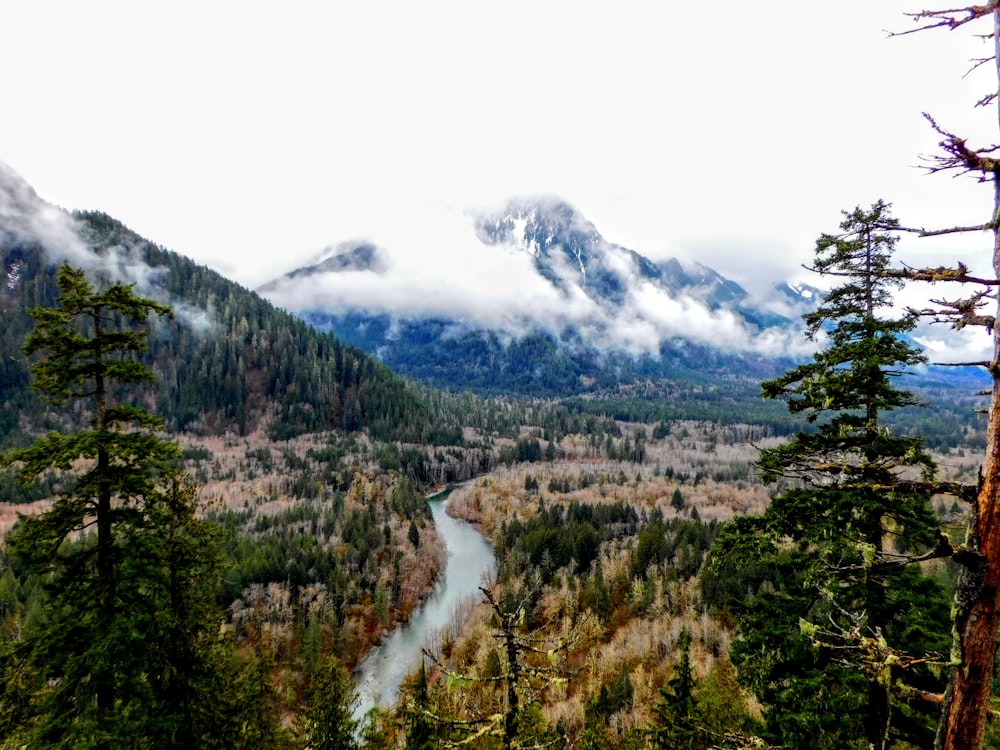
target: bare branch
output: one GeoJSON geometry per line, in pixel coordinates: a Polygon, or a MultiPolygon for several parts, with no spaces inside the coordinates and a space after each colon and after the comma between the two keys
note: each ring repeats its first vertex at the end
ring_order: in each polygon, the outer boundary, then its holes
{"type": "Polygon", "coordinates": [[[984,278],[969,275],[967,266],[960,261],[955,268],[942,266],[936,267],[914,268],[905,265],[901,268],[893,268],[882,271],[879,275],[886,278],[896,278],[911,281],[924,281],[933,283],[943,281],[980,284],[984,286],[995,286],[1000,285],[1000,280],[984,278]]]}
{"type": "Polygon", "coordinates": [[[969,71],[967,71],[963,78],[966,77],[982,65],[996,61],[995,55],[983,58],[975,58],[971,61],[973,64],[969,71]]]}
{"type": "Polygon", "coordinates": [[[981,291],[967,298],[952,300],[932,299],[931,302],[939,307],[919,310],[912,308],[908,308],[908,313],[913,316],[930,318],[935,323],[950,323],[955,330],[960,330],[968,326],[976,326],[983,327],[992,332],[996,325],[996,316],[979,314],[978,310],[997,297],[988,291],[981,291]]]}
{"type": "Polygon", "coordinates": [[[909,31],[897,32],[887,32],[889,37],[902,36],[934,28],[946,28],[950,30],[955,30],[980,18],[988,16],[998,8],[998,0],[993,0],[985,5],[975,5],[958,8],[904,14],[919,24],[923,21],[930,21],[909,31]]]}
{"type": "MultiPolygon", "coordinates": [[[[975,284],[986,286],[1000,286],[1000,279],[992,279],[969,275],[967,266],[963,263],[959,262],[955,268],[941,266],[937,267],[915,268],[904,265],[900,268],[885,269],[877,274],[881,277],[935,283],[941,281],[975,284]]],[[[928,236],[963,231],[970,231],[982,229],[992,229],[989,224],[981,227],[957,228],[946,230],[900,229],[928,236]]],[[[851,276],[851,272],[840,272],[817,268],[803,264],[803,268],[821,275],[832,276],[851,276]]]]}
{"type": "Polygon", "coordinates": [[[1000,172],[1000,161],[986,155],[999,150],[996,145],[980,149],[969,148],[966,140],[940,127],[931,115],[925,112],[923,115],[937,133],[944,138],[938,143],[946,155],[924,158],[933,165],[926,168],[931,173],[952,170],[957,170],[962,174],[973,172],[979,173],[978,181],[984,182],[991,176],[1000,172]]]}
{"type": "MultiPolygon", "coordinates": [[[[989,361],[972,361],[968,362],[959,362],[955,363],[943,362],[936,362],[930,363],[936,366],[947,367],[963,367],[978,366],[990,369],[994,366],[994,363],[989,361]]],[[[990,395],[990,392],[982,392],[976,395],[990,395]]]]}
{"type": "MultiPolygon", "coordinates": [[[[996,229],[999,225],[995,220],[984,224],[968,226],[960,226],[938,229],[928,229],[924,228],[896,226],[891,228],[894,230],[915,234],[920,237],[927,237],[958,233],[976,232],[996,229]]],[[[886,227],[879,226],[880,229],[885,229],[886,227]]]]}
{"type": "Polygon", "coordinates": [[[983,107],[988,106],[997,100],[997,93],[991,93],[986,95],[975,103],[974,107],[983,107]]]}

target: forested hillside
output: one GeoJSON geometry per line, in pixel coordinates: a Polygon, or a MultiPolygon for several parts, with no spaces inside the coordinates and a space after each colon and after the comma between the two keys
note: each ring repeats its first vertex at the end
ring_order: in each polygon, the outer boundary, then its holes
{"type": "Polygon", "coordinates": [[[597,393],[620,384],[664,379],[697,386],[709,386],[735,392],[778,372],[789,360],[751,354],[735,354],[704,344],[680,339],[664,340],[655,354],[637,354],[611,349],[599,349],[583,340],[578,332],[569,327],[558,336],[547,332],[531,332],[515,336],[500,332],[470,329],[447,319],[396,320],[387,315],[366,315],[352,312],[339,315],[309,312],[303,318],[318,330],[333,332],[343,340],[378,356],[395,371],[441,388],[456,390],[469,389],[484,395],[513,394],[532,397],[555,398],[597,393]]]}
{"type": "MultiPolygon", "coordinates": [[[[913,269],[894,256],[899,235],[936,233],[903,226],[883,200],[845,212],[838,229],[818,235],[811,266],[831,287],[803,316],[805,345],[758,346],[766,320],[739,324],[737,342],[706,326],[696,344],[672,334],[633,357],[576,347],[586,340],[574,326],[545,327],[519,340],[433,320],[347,319],[372,352],[401,331],[417,340],[398,360],[417,384],[203,267],[139,237],[107,214],[48,208],[0,165],[0,701],[0,750],[42,747],[282,750],[431,750],[435,748],[618,750],[873,750],[1000,748],[994,680],[1000,605],[1000,367],[996,361],[971,362],[970,371],[930,366],[918,334],[925,319],[988,330],[997,352],[996,279],[971,277],[967,266],[913,269]],[[448,581],[447,527],[427,496],[447,485],[447,513],[469,521],[493,546],[476,598],[455,606],[444,625],[421,631],[413,669],[389,700],[360,717],[352,671],[448,581]],[[958,281],[970,296],[917,311],[897,304],[899,288],[919,281],[958,281]],[[990,419],[982,415],[984,374],[993,384],[990,419]]],[[[524,250],[560,260],[541,274],[617,304],[630,299],[614,263],[587,259],[580,235],[558,236],[532,226],[524,250]]],[[[975,150],[930,119],[945,151],[933,164],[1000,184],[996,146],[975,150]]],[[[985,17],[1000,25],[1000,3],[913,15],[921,24],[954,28],[985,17]]],[[[317,264],[346,273],[378,265],[377,248],[317,264]]],[[[943,228],[935,234],[991,230],[1000,249],[1000,190],[984,226],[943,228]]],[[[649,281],[672,273],[637,261],[649,281]]],[[[717,327],[724,298],[704,307],[717,327]]],[[[495,225],[506,232],[520,226],[521,215],[495,225]]]]}
{"type": "MultiPolygon", "coordinates": [[[[434,430],[427,410],[399,377],[364,353],[317,332],[241,286],[180,255],[147,242],[104,213],[76,214],[86,238],[105,260],[108,276],[120,272],[126,280],[136,281],[139,292],[173,305],[175,319],[155,319],[149,363],[156,375],[155,408],[171,429],[211,433],[231,431],[243,434],[263,427],[274,439],[330,429],[353,431],[366,428],[376,437],[433,443],[446,437],[434,430]]],[[[30,390],[26,361],[19,351],[32,324],[30,308],[51,305],[56,298],[55,267],[38,244],[9,239],[0,244],[5,280],[0,296],[0,392],[4,393],[0,416],[0,444],[15,442],[21,433],[43,418],[44,410],[30,390]]]]}

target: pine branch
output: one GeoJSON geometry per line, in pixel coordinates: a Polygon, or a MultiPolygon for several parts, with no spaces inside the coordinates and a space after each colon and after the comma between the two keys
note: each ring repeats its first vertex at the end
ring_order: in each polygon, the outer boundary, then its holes
{"type": "Polygon", "coordinates": [[[909,307],[908,312],[917,317],[930,318],[932,323],[950,323],[955,330],[960,330],[968,326],[985,327],[990,333],[994,329],[996,321],[995,316],[972,315],[932,309],[916,310],[909,307]]]}
{"type": "Polygon", "coordinates": [[[975,326],[984,327],[991,333],[996,326],[996,316],[978,314],[977,311],[987,305],[988,301],[996,299],[996,295],[987,290],[978,292],[969,297],[955,300],[932,299],[931,302],[940,307],[923,309],[907,308],[908,313],[912,316],[930,318],[932,323],[950,323],[955,330],[960,330],[968,326],[975,326]]]}
{"type": "MultiPolygon", "coordinates": [[[[971,361],[969,362],[959,362],[955,363],[943,362],[932,362],[932,365],[944,367],[961,367],[978,366],[990,369],[994,367],[995,363],[988,361],[971,361]]],[[[986,391],[984,392],[980,392],[976,395],[991,395],[991,392],[986,391]]]]}
{"type": "Polygon", "coordinates": [[[975,502],[978,489],[978,485],[946,481],[926,481],[902,480],[890,488],[883,489],[907,493],[933,495],[946,495],[956,497],[967,502],[975,502]]]}
{"type": "MultiPolygon", "coordinates": [[[[983,286],[1000,286],[1000,279],[989,279],[978,276],[969,276],[969,267],[960,261],[953,269],[945,266],[918,268],[905,265],[901,268],[889,268],[879,272],[879,276],[890,279],[903,279],[907,281],[928,281],[933,284],[939,281],[956,281],[960,284],[979,284],[983,286]]],[[[940,232],[932,232],[928,234],[944,234],[944,229],[940,232]]]]}
{"type": "Polygon", "coordinates": [[[867,615],[863,612],[849,612],[833,603],[840,613],[850,621],[851,625],[846,627],[835,621],[832,614],[828,616],[830,627],[824,627],[800,620],[801,633],[818,646],[829,649],[833,654],[845,654],[834,659],[849,668],[857,668],[868,674],[872,680],[899,697],[899,681],[891,678],[891,670],[896,669],[907,671],[924,664],[948,664],[940,654],[930,653],[917,657],[889,646],[880,627],[871,628],[866,625],[867,615]]]}
{"type": "MultiPolygon", "coordinates": [[[[738,749],[753,750],[782,750],[779,746],[770,745],[760,738],[756,736],[737,732],[728,732],[721,736],[726,743],[731,743],[731,746],[738,749]]],[[[718,746],[713,746],[712,750],[723,750],[718,746]]]]}
{"type": "MultiPolygon", "coordinates": [[[[902,268],[887,268],[875,273],[881,278],[899,279],[911,281],[923,281],[933,283],[941,281],[975,284],[986,286],[1000,286],[1000,279],[992,279],[969,275],[967,266],[960,262],[955,268],[941,266],[937,267],[915,268],[904,265],[902,268]]],[[[944,230],[928,230],[916,228],[900,228],[904,231],[917,233],[921,236],[931,236],[953,232],[978,230],[995,228],[993,223],[977,227],[955,228],[944,230]]],[[[822,275],[840,277],[850,277],[855,275],[848,271],[835,271],[814,268],[803,264],[802,268],[822,275]]]]}

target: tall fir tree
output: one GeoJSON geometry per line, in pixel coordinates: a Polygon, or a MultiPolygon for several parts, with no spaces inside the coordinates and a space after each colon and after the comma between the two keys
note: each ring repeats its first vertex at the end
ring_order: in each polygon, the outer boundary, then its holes
{"type": "Polygon", "coordinates": [[[692,637],[686,628],[679,637],[680,658],[675,667],[675,674],[668,682],[667,687],[659,690],[660,698],[652,707],[655,722],[649,730],[650,746],[656,750],[698,750],[707,747],[705,733],[700,727],[699,709],[695,695],[695,681],[690,655],[692,637]]]}
{"type": "Polygon", "coordinates": [[[358,700],[358,694],[349,674],[336,657],[329,655],[321,658],[305,697],[306,706],[301,716],[301,732],[306,747],[318,750],[356,750],[358,743],[355,736],[359,723],[352,715],[358,700]]]}
{"type": "Polygon", "coordinates": [[[162,423],[142,407],[121,400],[131,386],[152,381],[152,373],[139,359],[145,350],[149,315],[171,315],[168,307],[135,295],[131,287],[118,283],[97,292],[82,271],[63,264],[56,274],[61,295],[56,307],[35,309],[36,326],[23,347],[27,355],[41,355],[31,366],[35,387],[54,405],[89,415],[89,427],[65,435],[54,431],[8,456],[25,482],[51,471],[60,473],[62,487],[49,512],[21,517],[9,540],[10,554],[42,585],[42,607],[26,626],[27,661],[40,679],[29,732],[36,742],[51,747],[183,747],[195,739],[201,708],[194,692],[207,673],[196,654],[209,651],[220,621],[212,609],[213,531],[195,516],[196,495],[177,468],[179,447],[156,433],[162,423]]]}
{"type": "Polygon", "coordinates": [[[900,283],[885,276],[896,241],[888,205],[879,201],[870,208],[845,213],[840,234],[823,234],[817,242],[814,271],[843,280],[805,320],[809,339],[827,343],[810,361],[761,386],[766,397],[784,399],[792,413],[802,414],[814,429],[799,432],[789,443],[762,451],[757,464],[765,481],[786,480],[792,487],[774,497],[764,516],[737,520],[721,540],[720,556],[769,565],[771,588],[764,587],[742,610],[743,639],[734,656],[744,677],[773,708],[769,720],[774,740],[804,742],[819,729],[843,746],[887,747],[893,737],[927,744],[933,722],[926,717],[928,705],[916,700],[894,719],[892,707],[901,694],[913,699],[936,687],[932,676],[915,667],[903,651],[947,649],[947,610],[939,587],[908,565],[952,552],[930,504],[936,467],[918,437],[895,434],[884,421],[886,412],[918,404],[918,400],[894,381],[925,358],[905,337],[916,324],[913,315],[893,316],[891,290],[900,283]],[[821,727],[821,702],[836,703],[852,720],[821,727]],[[930,630],[916,640],[909,625],[920,615],[930,630]],[[910,691],[897,687],[901,680],[917,683],[910,691]],[[871,652],[871,643],[886,643],[886,650],[871,652]]]}

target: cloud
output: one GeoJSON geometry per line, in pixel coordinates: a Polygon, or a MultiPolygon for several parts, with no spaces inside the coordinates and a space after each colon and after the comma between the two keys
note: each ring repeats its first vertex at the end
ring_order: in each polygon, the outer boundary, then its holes
{"type": "Polygon", "coordinates": [[[282,279],[267,285],[267,296],[278,305],[297,312],[318,308],[335,312],[356,309],[420,317],[446,317],[469,323],[505,328],[515,326],[524,315],[543,312],[550,315],[579,302],[564,299],[533,271],[531,255],[498,246],[483,245],[477,238],[472,217],[449,207],[430,206],[390,223],[379,233],[376,244],[385,251],[386,266],[376,273],[366,271],[321,273],[308,278],[282,279]]]}
{"type": "MultiPolygon", "coordinates": [[[[624,281],[625,294],[616,306],[589,296],[585,279],[571,259],[559,253],[549,253],[549,261],[563,282],[558,288],[537,271],[532,249],[513,244],[482,242],[471,215],[440,205],[413,212],[405,221],[392,223],[375,240],[387,262],[377,272],[363,271],[318,273],[308,277],[283,278],[264,286],[263,293],[277,305],[301,314],[313,311],[341,313],[353,310],[411,318],[446,318],[468,326],[502,330],[516,336],[538,327],[558,337],[565,328],[574,327],[588,343],[602,350],[622,351],[634,355],[658,355],[663,340],[679,337],[736,351],[775,355],[808,349],[798,332],[779,329],[760,332],[731,310],[711,308],[693,297],[675,298],[640,275],[631,253],[606,243],[602,263],[624,281]]],[[[576,214],[574,228],[593,234],[596,229],[576,214]]]]}
{"type": "Polygon", "coordinates": [[[79,267],[92,268],[95,264],[95,256],[81,237],[79,223],[67,212],[42,200],[28,183],[8,165],[0,161],[0,239],[17,242],[39,244],[53,262],[67,261],[79,267]]]}
{"type": "Polygon", "coordinates": [[[166,269],[148,266],[142,256],[145,243],[139,242],[129,246],[112,246],[97,254],[85,239],[86,233],[82,224],[68,212],[41,199],[30,185],[8,165],[0,161],[0,241],[38,244],[51,264],[66,262],[85,271],[91,278],[133,285],[138,295],[154,299],[171,307],[175,316],[199,334],[208,334],[214,327],[214,314],[183,301],[170,298],[163,286],[162,279],[166,269]]]}
{"type": "Polygon", "coordinates": [[[810,256],[810,248],[795,248],[775,242],[765,242],[746,237],[728,236],[687,242],[678,246],[677,254],[680,258],[695,261],[719,271],[725,276],[737,282],[754,296],[765,300],[771,297],[774,283],[788,281],[803,281],[817,286],[816,277],[801,266],[810,256]]]}
{"type": "Polygon", "coordinates": [[[647,283],[634,288],[620,317],[647,322],[659,339],[681,337],[700,343],[732,351],[755,353],[771,356],[809,353],[814,346],[803,339],[799,327],[773,327],[762,330],[752,326],[740,315],[728,308],[711,309],[703,302],[688,296],[671,298],[662,290],[647,283]]]}
{"type": "Polygon", "coordinates": [[[913,339],[924,349],[930,363],[935,364],[953,364],[965,362],[987,362],[992,360],[992,337],[980,328],[966,329],[955,331],[944,325],[923,323],[914,331],[913,339]]]}

